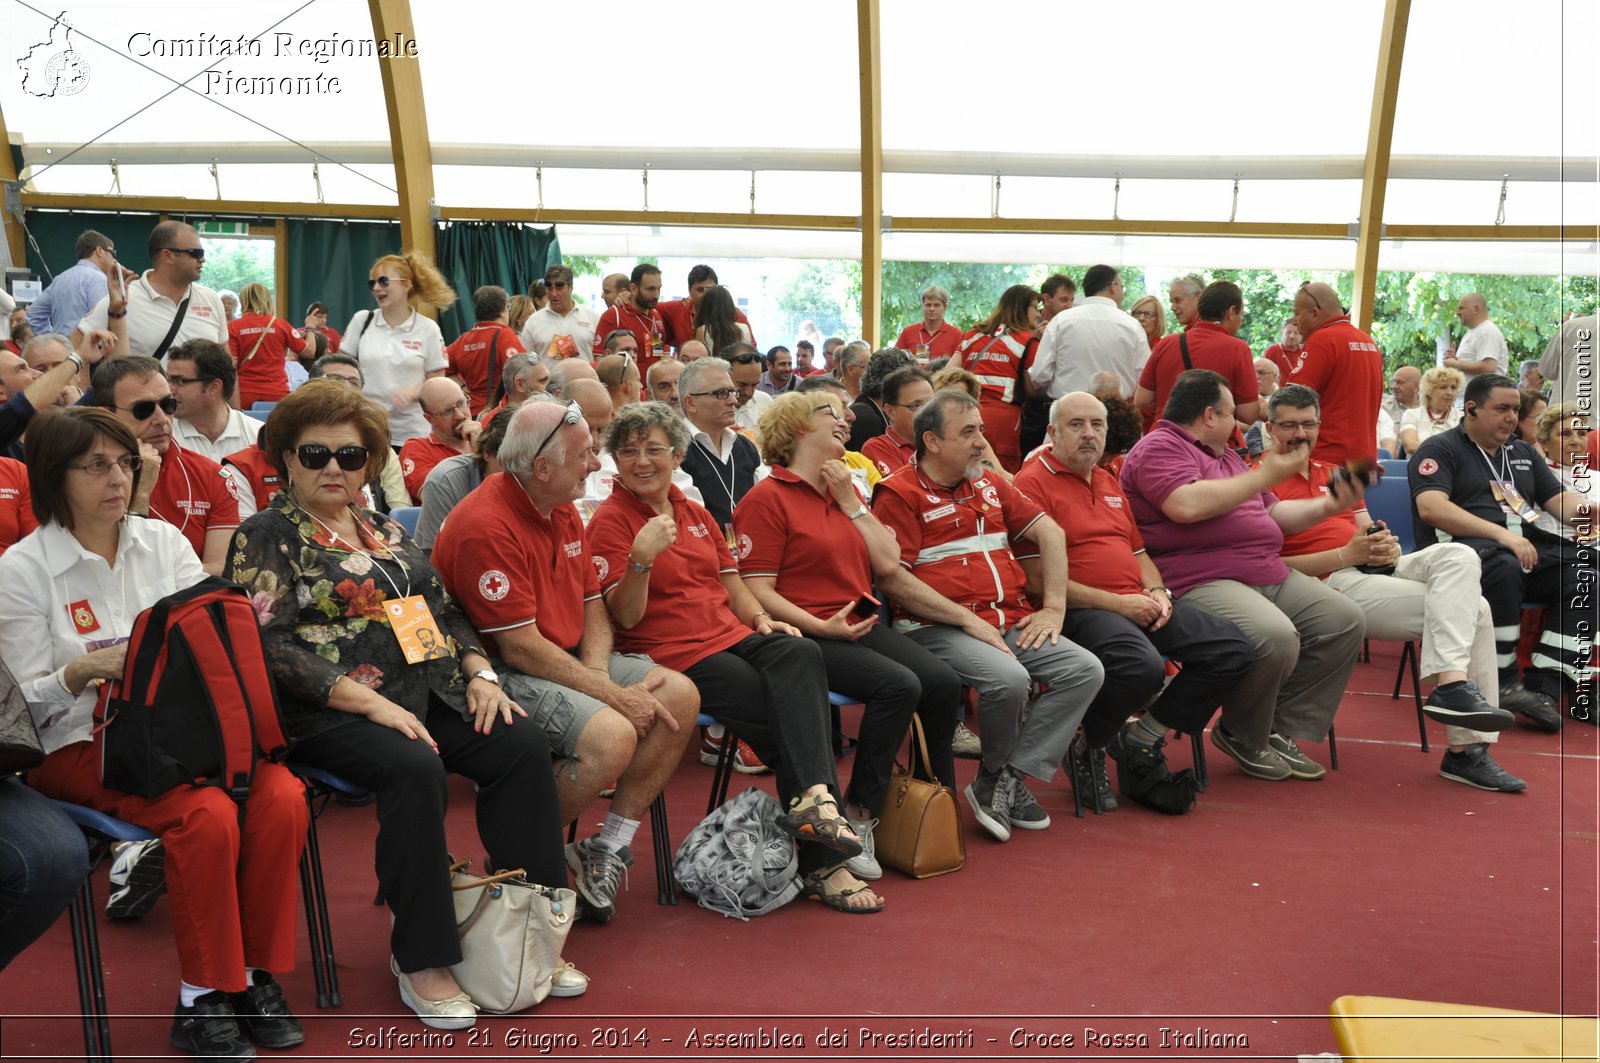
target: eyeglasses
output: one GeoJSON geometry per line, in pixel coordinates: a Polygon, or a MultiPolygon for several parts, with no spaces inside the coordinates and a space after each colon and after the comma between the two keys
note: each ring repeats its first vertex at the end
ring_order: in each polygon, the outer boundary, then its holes
{"type": "Polygon", "coordinates": [[[368,284],[369,290],[375,290],[381,288],[385,289],[389,287],[393,279],[387,276],[380,276],[375,278],[369,279],[368,284]]]}
{"type": "Polygon", "coordinates": [[[136,473],[142,468],[142,459],[139,455],[126,454],[112,462],[102,457],[96,457],[84,463],[67,465],[66,468],[80,470],[94,477],[106,477],[114,465],[131,474],[136,473]]]}
{"type": "Polygon", "coordinates": [[[824,403],[814,408],[813,413],[827,412],[834,420],[842,423],[843,418],[836,408],[832,404],[824,403]]]}
{"type": "Polygon", "coordinates": [[[459,411],[465,411],[470,412],[469,400],[464,396],[455,403],[445,408],[429,413],[428,416],[445,416],[452,415],[459,411]]]}
{"type": "Polygon", "coordinates": [[[1273,428],[1289,432],[1302,431],[1308,432],[1317,429],[1320,424],[1320,420],[1307,420],[1309,421],[1295,422],[1289,421],[1272,423],[1273,428]]]}
{"type": "Polygon", "coordinates": [[[924,407],[928,400],[925,400],[911,404],[897,403],[885,401],[881,403],[884,406],[894,406],[907,409],[914,413],[924,407]]]}
{"type": "Polygon", "coordinates": [[[207,378],[197,377],[186,377],[168,373],[167,377],[169,384],[176,386],[197,383],[203,383],[208,382],[207,378]]]}
{"type": "Polygon", "coordinates": [[[1144,318],[1153,319],[1157,316],[1153,310],[1137,310],[1132,312],[1131,316],[1138,318],[1144,318]]]}
{"type": "Polygon", "coordinates": [[[642,454],[654,461],[664,460],[673,453],[672,448],[660,445],[652,445],[642,449],[636,446],[626,446],[618,449],[614,452],[614,456],[619,462],[636,460],[642,454]]]}
{"type": "Polygon", "coordinates": [[[582,411],[576,402],[572,402],[567,405],[566,410],[562,418],[543,439],[532,455],[535,460],[539,457],[562,427],[569,426],[574,426],[582,423],[582,411]]]}
{"type": "Polygon", "coordinates": [[[307,470],[316,471],[323,469],[331,459],[336,460],[341,471],[352,472],[362,470],[367,464],[369,452],[366,447],[352,444],[340,447],[337,451],[333,450],[322,444],[313,443],[300,445],[295,451],[299,464],[307,470]]]}
{"type": "Polygon", "coordinates": [[[181,248],[169,247],[164,249],[176,255],[185,255],[192,258],[197,261],[203,261],[206,256],[206,252],[203,247],[189,248],[181,248]]]}
{"type": "Polygon", "coordinates": [[[738,390],[731,387],[715,389],[710,391],[697,393],[690,393],[690,397],[702,398],[703,397],[711,397],[723,402],[738,395],[738,390]]]}
{"type": "Polygon", "coordinates": [[[142,421],[151,418],[158,407],[166,415],[173,415],[178,407],[178,400],[170,395],[158,400],[143,400],[136,402],[131,407],[113,407],[122,412],[128,412],[137,420],[142,421]]]}
{"type": "Polygon", "coordinates": [[[551,280],[547,279],[545,282],[547,289],[565,289],[570,287],[570,282],[565,280],[551,280]]]}

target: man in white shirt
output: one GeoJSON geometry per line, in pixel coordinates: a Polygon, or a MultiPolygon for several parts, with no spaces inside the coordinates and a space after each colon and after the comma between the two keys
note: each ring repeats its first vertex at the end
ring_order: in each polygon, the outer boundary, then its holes
{"type": "Polygon", "coordinates": [[[1463,391],[1473,377],[1486,373],[1509,375],[1509,352],[1504,336],[1488,315],[1486,301],[1480,293],[1471,293],[1461,298],[1456,309],[1456,315],[1467,331],[1458,345],[1448,348],[1441,357],[1440,364],[1461,371],[1464,375],[1463,391]]]}
{"type": "Polygon", "coordinates": [[[170,348],[194,339],[205,339],[226,347],[228,319],[218,293],[198,283],[206,254],[196,230],[186,223],[170,220],[159,223],[151,232],[149,250],[152,268],[127,284],[125,298],[115,278],[118,267],[114,262],[108,270],[108,292],[79,323],[73,337],[75,345],[80,334],[109,329],[117,338],[116,356],[141,355],[163,358],[170,348]],[[183,311],[174,333],[172,323],[183,311]]]}
{"type": "Polygon", "coordinates": [[[526,350],[552,359],[579,358],[589,359],[599,315],[595,308],[574,304],[572,290],[573,274],[570,268],[559,264],[550,266],[546,271],[544,279],[549,298],[548,304],[531,315],[525,323],[519,337],[526,350]]]}
{"type": "Polygon", "coordinates": [[[1053,400],[1073,391],[1090,391],[1094,374],[1103,371],[1115,372],[1121,384],[1123,397],[1132,396],[1150,349],[1142,327],[1120,308],[1125,291],[1118,270],[1108,265],[1095,265],[1085,274],[1082,290],[1086,297],[1051,319],[1040,339],[1036,358],[1029,372],[1030,394],[1042,394],[1053,400]]]}
{"type": "Polygon", "coordinates": [[[167,362],[167,380],[178,403],[173,423],[173,435],[180,445],[219,463],[228,456],[254,443],[262,428],[262,423],[229,406],[227,396],[232,393],[236,380],[235,362],[227,349],[207,340],[193,340],[170,350],[167,362]]]}

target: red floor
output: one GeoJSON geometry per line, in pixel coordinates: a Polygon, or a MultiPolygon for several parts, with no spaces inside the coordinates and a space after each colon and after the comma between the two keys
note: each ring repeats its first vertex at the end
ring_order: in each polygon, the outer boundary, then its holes
{"type": "MultiPolygon", "coordinates": [[[[1375,994],[1594,1016],[1597,1009],[1597,750],[1595,730],[1574,724],[1558,737],[1516,728],[1499,743],[1498,759],[1531,784],[1523,795],[1487,794],[1437,778],[1443,730],[1430,724],[1434,753],[1419,753],[1411,704],[1389,700],[1398,647],[1377,644],[1374,664],[1358,668],[1338,719],[1341,770],[1319,783],[1251,781],[1211,748],[1212,785],[1190,816],[1170,818],[1128,804],[1107,816],[1075,820],[1064,780],[1035,789],[1056,821],[1048,831],[994,844],[968,819],[969,865],[958,874],[916,883],[891,872],[882,884],[890,906],[881,916],[847,917],[801,901],[749,925],[722,919],[685,901],[674,909],[656,905],[647,830],[641,831],[632,886],[609,927],[578,926],[567,954],[594,979],[590,993],[456,1034],[450,1048],[404,1042],[426,1031],[400,1004],[387,968],[387,915],[371,906],[372,811],[331,807],[320,822],[344,1007],[317,1013],[308,964],[283,979],[290,1000],[307,1020],[308,1042],[293,1059],[577,1056],[766,1058],[1278,1056],[1335,1051],[1326,1008],[1339,994],[1375,994]],[[927,1031],[951,1038],[944,1046],[888,1039],[927,1031]],[[746,1035],[742,1047],[714,1048],[707,1035],[746,1035]],[[576,1037],[578,1046],[541,1050],[538,1037],[576,1037]]],[[[170,1054],[166,1039],[177,979],[165,902],[137,925],[100,923],[115,1047],[122,1058],[170,1054]]],[[[79,1058],[83,1049],[65,920],[0,975],[0,1050],[6,1057],[79,1058]]],[[[702,812],[711,772],[690,757],[668,789],[674,839],[680,839],[702,812]]],[[[450,827],[458,854],[478,854],[467,786],[454,791],[450,827]]],[[[1186,743],[1171,755],[1176,767],[1189,762],[1186,743]]],[[[970,780],[974,762],[960,761],[960,784],[970,780]]]]}

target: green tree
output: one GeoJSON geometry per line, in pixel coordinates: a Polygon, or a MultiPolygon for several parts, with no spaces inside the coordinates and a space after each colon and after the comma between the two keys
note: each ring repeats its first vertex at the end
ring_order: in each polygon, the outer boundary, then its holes
{"type": "Polygon", "coordinates": [[[206,253],[201,283],[215,290],[229,290],[237,292],[247,283],[261,283],[271,290],[276,282],[275,243],[272,239],[252,238],[227,238],[206,237],[201,240],[206,253]]]}

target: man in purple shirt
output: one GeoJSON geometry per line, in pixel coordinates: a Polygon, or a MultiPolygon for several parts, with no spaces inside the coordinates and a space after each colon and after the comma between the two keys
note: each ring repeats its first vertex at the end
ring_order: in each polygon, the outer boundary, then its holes
{"type": "Polygon", "coordinates": [[[1337,709],[1366,632],[1361,609],[1318,580],[1289,569],[1279,557],[1283,539],[1359,502],[1359,486],[1336,483],[1322,499],[1280,501],[1269,488],[1306,468],[1310,450],[1302,445],[1270,448],[1253,471],[1229,446],[1235,427],[1234,400],[1224,377],[1208,369],[1182,372],[1173,386],[1161,422],[1129,452],[1120,479],[1148,552],[1166,580],[1172,597],[1236,624],[1255,645],[1256,662],[1225,699],[1211,740],[1250,776],[1269,780],[1322,778],[1325,769],[1301,751],[1296,740],[1322,742],[1337,709]]]}

